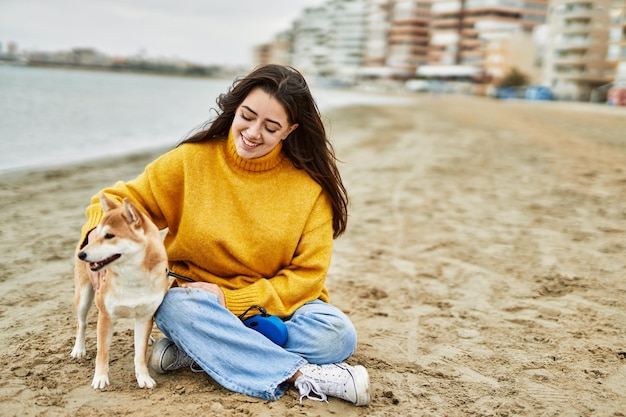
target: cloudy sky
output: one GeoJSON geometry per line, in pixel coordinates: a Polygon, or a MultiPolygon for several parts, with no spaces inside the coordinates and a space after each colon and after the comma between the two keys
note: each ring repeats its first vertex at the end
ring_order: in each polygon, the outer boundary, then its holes
{"type": "Polygon", "coordinates": [[[15,42],[22,51],[49,51],[68,50],[75,47],[92,47],[108,55],[130,56],[142,51],[149,57],[175,57],[198,63],[211,64],[250,65],[252,46],[271,41],[276,34],[291,27],[291,23],[300,16],[304,8],[323,4],[324,0],[89,0],[0,0],[0,42],[6,50],[7,42],[15,42]]]}

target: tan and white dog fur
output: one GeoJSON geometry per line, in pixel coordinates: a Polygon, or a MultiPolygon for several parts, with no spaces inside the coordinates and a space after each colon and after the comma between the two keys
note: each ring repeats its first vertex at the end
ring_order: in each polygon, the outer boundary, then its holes
{"type": "Polygon", "coordinates": [[[95,303],[99,311],[97,323],[97,351],[94,377],[91,385],[95,389],[102,389],[109,385],[109,352],[113,331],[113,325],[117,318],[134,318],[135,374],[140,388],[153,388],[156,384],[149,374],[146,361],[147,347],[153,325],[153,315],[158,308],[169,286],[166,270],[167,266],[167,257],[159,230],[151,220],[125,198],[121,207],[101,193],[100,201],[105,212],[102,220],[95,230],[86,246],[77,249],[76,253],[77,259],[75,267],[75,306],[78,320],[75,345],[70,355],[76,359],[86,355],[85,343],[86,317],[95,296],[95,303]],[[89,275],[90,271],[106,271],[100,282],[99,290],[94,291],[89,275]]]}

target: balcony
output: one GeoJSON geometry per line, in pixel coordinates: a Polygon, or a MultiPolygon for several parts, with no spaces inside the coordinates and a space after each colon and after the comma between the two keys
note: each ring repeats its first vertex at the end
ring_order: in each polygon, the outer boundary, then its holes
{"type": "Polygon", "coordinates": [[[557,78],[564,80],[575,82],[582,82],[603,83],[607,83],[612,81],[612,79],[604,74],[596,75],[589,74],[587,71],[570,71],[562,72],[556,71],[555,74],[557,78]]]}
{"type": "Polygon", "coordinates": [[[425,36],[429,33],[429,29],[425,27],[397,27],[389,30],[389,37],[402,37],[409,38],[425,36]]]}
{"type": "Polygon", "coordinates": [[[426,54],[429,49],[428,45],[405,45],[399,44],[401,45],[389,45],[389,54],[392,55],[397,52],[404,53],[409,53],[413,55],[421,55],[426,54]]]}
{"type": "Polygon", "coordinates": [[[414,18],[409,18],[397,19],[393,18],[390,20],[393,26],[394,25],[427,25],[430,21],[430,19],[425,17],[412,17],[414,18]]]}
{"type": "Polygon", "coordinates": [[[460,19],[457,17],[453,17],[455,18],[437,19],[433,19],[430,21],[430,25],[434,27],[457,27],[459,23],[460,19]]]}
{"type": "Polygon", "coordinates": [[[479,35],[479,31],[473,28],[464,28],[461,30],[461,34],[463,37],[467,37],[471,38],[476,37],[479,35]]]}
{"type": "Polygon", "coordinates": [[[460,43],[461,47],[465,48],[469,48],[472,49],[481,47],[483,43],[481,40],[477,39],[465,38],[461,38],[460,43]]]}
{"type": "Polygon", "coordinates": [[[429,42],[429,37],[425,35],[423,36],[398,36],[390,35],[387,40],[387,44],[391,45],[392,44],[418,45],[427,45],[429,42]]]}
{"type": "Polygon", "coordinates": [[[554,44],[554,48],[561,51],[568,50],[585,50],[592,46],[592,43],[590,39],[563,39],[557,40],[554,44]]]}
{"type": "Polygon", "coordinates": [[[485,60],[484,62],[484,57],[480,56],[470,56],[468,57],[462,57],[461,60],[460,64],[463,65],[469,65],[473,66],[480,67],[484,66],[485,60]]]}
{"type": "Polygon", "coordinates": [[[594,27],[590,24],[577,24],[573,25],[569,25],[555,26],[556,27],[563,33],[569,34],[582,33],[589,33],[593,28],[594,27]]]}
{"type": "Polygon", "coordinates": [[[595,15],[595,11],[592,9],[588,10],[590,9],[579,8],[574,10],[569,11],[556,15],[559,17],[567,19],[574,18],[591,18],[595,15]]]}
{"type": "Polygon", "coordinates": [[[583,65],[589,61],[589,58],[584,53],[580,55],[558,56],[554,58],[555,65],[570,66],[583,65]]]}

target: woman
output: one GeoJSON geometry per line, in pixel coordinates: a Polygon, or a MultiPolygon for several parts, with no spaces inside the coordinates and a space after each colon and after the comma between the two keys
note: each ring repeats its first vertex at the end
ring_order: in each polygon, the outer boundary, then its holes
{"type": "MultiPolygon", "coordinates": [[[[147,213],[160,229],[168,229],[164,240],[174,281],[155,316],[155,322],[166,337],[156,343],[150,360],[152,369],[160,373],[187,367],[207,372],[214,380],[230,390],[269,400],[278,400],[292,382],[303,397],[319,400],[334,396],[361,406],[369,403],[369,378],[365,367],[342,364],[356,349],[356,332],[350,320],[338,309],[330,305],[325,280],[330,264],[333,240],[341,235],[346,228],[348,199],[337,168],[333,150],[328,140],[315,102],[302,75],[293,68],[270,65],[258,68],[240,80],[218,98],[219,113],[210,125],[152,163],[135,180],[125,183],[119,182],[103,192],[120,202],[126,196],[147,213]],[[288,336],[283,347],[241,322],[256,305],[284,321],[288,336]]],[[[95,196],[86,212],[88,220],[83,229],[83,242],[87,244],[90,231],[100,222],[103,213],[95,196]]],[[[95,272],[91,279],[97,289],[99,277],[95,272]]]]}

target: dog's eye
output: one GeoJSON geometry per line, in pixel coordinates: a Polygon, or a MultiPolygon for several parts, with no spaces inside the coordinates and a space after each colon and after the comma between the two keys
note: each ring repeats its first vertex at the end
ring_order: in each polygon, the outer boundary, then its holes
{"type": "Polygon", "coordinates": [[[108,233],[106,235],[105,233],[104,239],[111,239],[115,237],[115,235],[108,233]]]}

